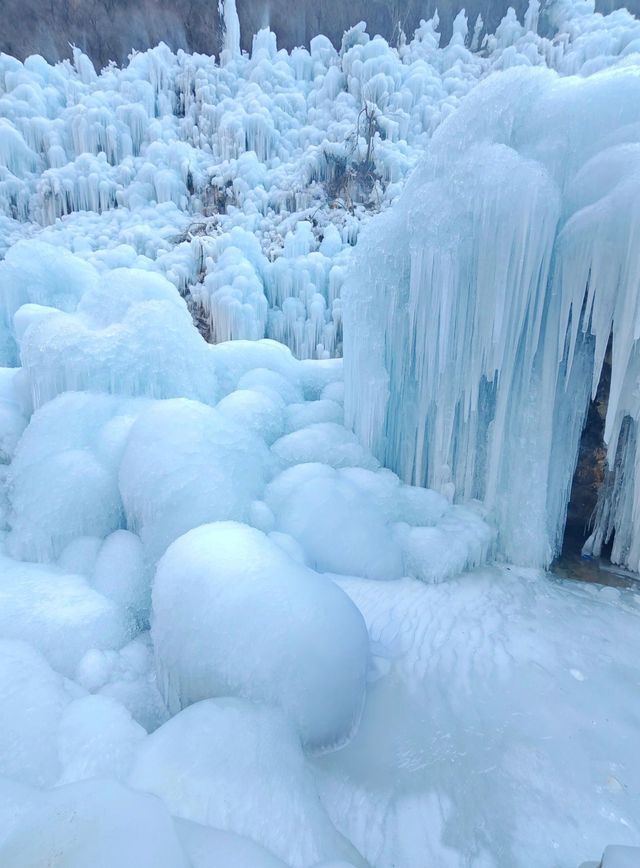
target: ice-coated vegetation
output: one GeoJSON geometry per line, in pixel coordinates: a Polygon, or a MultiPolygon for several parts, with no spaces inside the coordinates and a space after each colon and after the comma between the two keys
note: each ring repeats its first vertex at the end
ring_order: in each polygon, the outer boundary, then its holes
{"type": "Polygon", "coordinates": [[[614,561],[640,566],[640,459],[635,456],[639,365],[640,24],[624,9],[603,18],[586,2],[531,3],[523,22],[510,10],[494,35],[459,14],[449,44],[440,45],[437,16],[391,46],[359,24],[335,47],[322,35],[287,54],[265,28],[243,54],[235,1],[220,7],[227,31],[219,58],[155,48],[98,72],[81,52],[59,65],[0,58],[0,866],[25,868],[572,868],[605,852],[605,867],[638,859],[640,593],[561,581],[542,572],[559,546],[583,420],[613,333],[612,376],[605,433],[611,463],[588,549],[597,553],[615,531],[614,561]]]}

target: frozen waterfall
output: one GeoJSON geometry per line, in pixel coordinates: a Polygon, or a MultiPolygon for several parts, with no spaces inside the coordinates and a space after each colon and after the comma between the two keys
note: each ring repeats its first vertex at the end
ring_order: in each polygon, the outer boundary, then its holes
{"type": "Polygon", "coordinates": [[[613,341],[612,376],[605,430],[611,478],[602,495],[589,547],[597,553],[606,538],[615,532],[613,560],[637,571],[640,567],[640,456],[635,456],[635,428],[640,417],[640,259],[640,77],[637,66],[626,64],[587,77],[560,77],[553,71],[519,67],[481,83],[434,135],[423,162],[408,181],[402,200],[364,230],[344,295],[346,419],[369,448],[406,481],[453,493],[458,500],[480,499],[499,528],[498,550],[508,561],[547,567],[560,547],[577,450],[590,396],[595,394],[609,338],[613,341]]]}

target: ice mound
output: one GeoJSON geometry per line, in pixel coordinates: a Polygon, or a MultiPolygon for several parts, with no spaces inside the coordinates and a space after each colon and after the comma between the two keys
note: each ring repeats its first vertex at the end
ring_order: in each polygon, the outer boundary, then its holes
{"type": "Polygon", "coordinates": [[[319,571],[361,576],[373,579],[397,579],[403,574],[402,552],[383,513],[375,508],[367,494],[333,468],[323,464],[302,464],[289,469],[275,479],[266,490],[265,501],[274,513],[276,529],[294,537],[300,544],[310,567],[319,571]]]}
{"type": "Polygon", "coordinates": [[[132,424],[144,405],[140,402],[122,400],[114,397],[87,393],[65,393],[35,412],[21,440],[9,472],[10,528],[8,547],[13,555],[30,560],[49,560],[60,555],[65,547],[77,537],[88,536],[103,538],[123,524],[123,510],[119,492],[117,474],[121,454],[132,424]]]}
{"type": "Polygon", "coordinates": [[[235,695],[280,706],[293,723],[305,744],[314,750],[335,747],[348,739],[357,723],[362,709],[368,661],[368,636],[360,614],[343,592],[332,582],[297,563],[260,531],[235,522],[221,522],[196,528],[175,541],[160,560],[154,584],[152,633],[161,687],[171,712],[208,697],[235,695]]]}
{"type": "MultiPolygon", "coordinates": [[[[226,395],[239,388],[246,388],[259,391],[257,379],[260,379],[260,386],[270,388],[271,398],[275,390],[286,403],[287,396],[292,402],[299,399],[300,389],[304,387],[304,377],[311,378],[314,372],[300,364],[285,346],[272,340],[250,341],[239,340],[215,345],[213,352],[216,362],[221,395],[226,395]],[[245,374],[249,378],[244,381],[244,386],[239,386],[245,374]],[[269,377],[268,371],[277,374],[278,378],[269,377]],[[257,370],[261,372],[256,376],[250,373],[257,370]]],[[[324,367],[316,374],[324,380],[330,373],[324,367]]]]}
{"type": "Polygon", "coordinates": [[[239,699],[225,698],[198,702],[176,715],[140,745],[130,780],[131,785],[159,796],[173,815],[251,838],[295,868],[303,868],[328,858],[353,857],[356,853],[335,830],[321,804],[295,730],[280,711],[239,699]]]}
{"type": "Polygon", "coordinates": [[[152,560],[156,560],[171,542],[187,531],[207,522],[230,519],[243,520],[247,517],[250,502],[260,495],[271,472],[272,460],[264,441],[249,428],[241,428],[220,411],[194,401],[178,399],[157,403],[141,414],[131,430],[119,470],[120,489],[129,528],[139,533],[152,560]]]}
{"type": "Polygon", "coordinates": [[[0,863],[15,868],[29,868],[36,865],[53,865],[57,868],[136,868],[189,868],[189,862],[178,840],[170,815],[159,800],[143,793],[136,793],[112,780],[92,780],[66,785],[35,796],[31,810],[26,811],[0,848],[0,863]]]}
{"type": "Polygon", "coordinates": [[[184,849],[190,860],[192,868],[217,868],[221,865],[227,868],[290,868],[286,864],[263,847],[248,838],[183,819],[174,818],[174,826],[184,849]]]}
{"type": "Polygon", "coordinates": [[[178,307],[171,301],[154,299],[131,304],[120,320],[101,327],[90,316],[63,313],[39,318],[26,330],[21,342],[21,359],[31,390],[34,406],[39,406],[64,391],[89,390],[135,397],[168,398],[182,396],[212,402],[216,400],[216,382],[210,348],[194,328],[187,306],[178,307]]]}
{"type": "Polygon", "coordinates": [[[320,462],[292,466],[274,478],[265,491],[265,503],[273,517],[269,528],[294,538],[300,545],[307,564],[316,570],[373,579],[396,579],[407,575],[431,582],[442,581],[466,569],[485,562],[493,544],[493,532],[479,513],[471,509],[450,505],[446,498],[434,491],[403,485],[396,475],[387,470],[374,471],[360,467],[334,468],[320,462]]]}
{"type": "Polygon", "coordinates": [[[139,537],[129,531],[120,529],[115,531],[106,538],[99,548],[91,575],[92,586],[99,592],[133,615],[138,623],[145,623],[148,619],[150,607],[150,584],[148,578],[148,570],[145,564],[143,546],[139,537]]]}
{"type": "Polygon", "coordinates": [[[0,585],[0,638],[26,640],[41,652],[56,670],[72,678],[77,664],[90,648],[118,649],[132,637],[135,627],[126,611],[92,588],[83,577],[65,574],[59,568],[18,562],[0,554],[0,567],[2,574],[0,585]]]}
{"type": "Polygon", "coordinates": [[[126,709],[134,720],[151,733],[169,717],[168,713],[157,687],[150,636],[145,631],[117,651],[109,649],[91,648],[85,653],[79,662],[74,675],[75,681],[89,692],[114,700],[126,709]]]}
{"type": "Polygon", "coordinates": [[[364,448],[355,436],[342,425],[331,422],[317,422],[282,437],[273,444],[272,450],[279,460],[286,466],[309,462],[319,462],[336,468],[354,466],[359,466],[369,469],[373,469],[379,466],[379,462],[364,448]]]}
{"type": "MultiPolygon", "coordinates": [[[[60,675],[52,670],[41,655],[24,642],[0,640],[0,693],[3,698],[0,708],[0,774],[21,782],[37,786],[53,786],[61,771],[58,754],[56,733],[64,710],[70,701],[82,692],[80,688],[73,689],[60,675]]],[[[13,864],[0,858],[3,864],[13,864]]]]}
{"type": "Polygon", "coordinates": [[[219,402],[216,409],[242,429],[253,432],[264,439],[268,446],[283,434],[284,424],[284,402],[280,395],[256,390],[245,386],[237,389],[219,402]]]}
{"type": "Polygon", "coordinates": [[[127,267],[110,269],[102,275],[98,285],[88,286],[83,293],[77,308],[78,313],[91,320],[96,327],[106,328],[122,321],[131,307],[157,301],[173,308],[175,316],[179,317],[184,311],[184,303],[173,285],[160,274],[136,268],[135,261],[127,267]]]}
{"type": "Polygon", "coordinates": [[[279,397],[286,405],[302,400],[302,391],[300,387],[292,378],[267,368],[254,368],[243,375],[238,381],[237,389],[251,389],[269,395],[275,399],[279,397]]]}
{"type": "Polygon", "coordinates": [[[10,248],[0,266],[0,294],[2,298],[4,336],[0,337],[0,346],[6,354],[2,364],[15,364],[16,347],[12,334],[12,317],[23,304],[46,306],[69,312],[75,310],[82,295],[96,286],[99,277],[97,271],[90,265],[63,248],[35,240],[18,242],[10,248]]]}
{"type": "Polygon", "coordinates": [[[343,423],[343,408],[338,402],[328,399],[318,399],[320,400],[291,404],[286,408],[285,417],[285,433],[291,433],[315,423],[343,423]]]}
{"type": "Polygon", "coordinates": [[[58,751],[62,772],[58,781],[59,785],[92,778],[113,778],[124,782],[129,774],[137,746],[146,735],[144,728],[134,721],[128,711],[119,703],[108,697],[97,695],[83,697],[72,702],[64,709],[58,728],[58,751]]]}

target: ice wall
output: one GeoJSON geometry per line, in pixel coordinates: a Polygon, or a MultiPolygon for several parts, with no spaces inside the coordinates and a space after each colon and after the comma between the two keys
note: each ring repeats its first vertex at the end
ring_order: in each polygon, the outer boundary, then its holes
{"type": "MultiPolygon", "coordinates": [[[[613,369],[605,433],[611,468],[618,453],[619,471],[599,512],[592,549],[615,530],[614,560],[636,570],[640,568],[640,460],[635,459],[633,432],[640,416],[638,385],[640,350],[640,75],[631,60],[589,76],[561,77],[549,70],[513,69],[486,79],[436,132],[422,164],[409,181],[400,203],[368,226],[358,244],[344,299],[347,420],[383,463],[411,482],[455,493],[459,500],[479,499],[487,506],[499,529],[502,556],[516,562],[546,567],[560,546],[581,429],[590,396],[595,393],[609,337],[613,335],[613,369]]],[[[606,38],[602,32],[591,37],[594,49],[606,38]]]]}

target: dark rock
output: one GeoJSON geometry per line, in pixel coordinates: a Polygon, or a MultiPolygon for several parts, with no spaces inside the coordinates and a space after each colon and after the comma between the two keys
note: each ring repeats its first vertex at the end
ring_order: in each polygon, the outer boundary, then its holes
{"type": "MultiPolygon", "coordinates": [[[[36,52],[52,62],[71,56],[70,44],[75,44],[88,54],[99,68],[111,60],[123,63],[132,49],[143,50],[164,40],[171,48],[211,54],[219,51],[221,43],[221,27],[216,0],[2,0],[2,27],[0,31],[0,50],[22,59],[36,52]]],[[[422,18],[430,18],[438,7],[444,44],[449,40],[453,18],[464,7],[472,25],[480,12],[488,30],[493,31],[511,4],[521,19],[528,0],[395,0],[296,0],[237,0],[244,49],[250,50],[253,33],[267,24],[276,32],[280,46],[289,49],[299,45],[307,45],[313,36],[324,32],[338,47],[344,31],[361,20],[367,21],[370,34],[379,33],[393,43],[401,27],[410,35],[422,18]]],[[[604,13],[623,4],[618,0],[597,0],[604,13]]],[[[640,12],[640,0],[627,0],[626,5],[634,12],[640,12]]]]}

